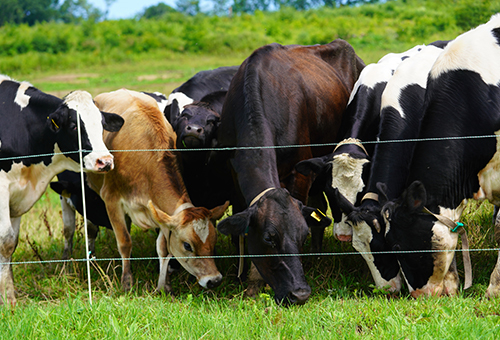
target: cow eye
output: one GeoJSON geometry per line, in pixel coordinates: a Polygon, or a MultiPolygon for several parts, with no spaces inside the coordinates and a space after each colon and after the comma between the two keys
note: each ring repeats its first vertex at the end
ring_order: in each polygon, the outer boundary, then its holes
{"type": "Polygon", "coordinates": [[[191,252],[193,252],[193,250],[190,244],[186,242],[184,242],[183,245],[185,250],[191,252]]]}
{"type": "Polygon", "coordinates": [[[275,246],[276,248],[276,244],[274,240],[274,235],[270,234],[266,234],[264,237],[264,242],[268,245],[274,248],[275,246]]]}
{"type": "Polygon", "coordinates": [[[69,129],[72,130],[76,130],[77,128],[77,124],[73,122],[71,124],[70,122],[69,129]]]}

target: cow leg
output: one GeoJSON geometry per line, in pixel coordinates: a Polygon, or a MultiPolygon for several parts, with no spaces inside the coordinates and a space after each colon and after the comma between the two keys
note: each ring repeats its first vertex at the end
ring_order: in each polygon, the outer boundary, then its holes
{"type": "Polygon", "coordinates": [[[75,231],[76,226],[75,211],[68,201],[70,199],[60,196],[60,200],[62,213],[63,225],[64,247],[62,258],[64,260],[68,260],[72,256],[73,246],[73,239],[75,231]]]}
{"type": "Polygon", "coordinates": [[[250,268],[250,273],[248,277],[248,287],[246,291],[245,292],[245,296],[252,297],[253,297],[265,286],[265,282],[264,280],[258,271],[256,267],[252,261],[250,268]]]}
{"type": "Polygon", "coordinates": [[[0,295],[0,304],[4,304],[7,302],[11,304],[11,306],[15,306],[16,302],[12,268],[11,263],[12,255],[16,248],[18,243],[19,232],[21,217],[9,218],[10,215],[8,203],[6,207],[2,207],[0,215],[0,295]]]}
{"type": "Polygon", "coordinates": [[[500,296],[500,251],[499,254],[496,265],[490,277],[490,282],[485,295],[490,298],[496,297],[500,296]]]}
{"type": "Polygon", "coordinates": [[[99,226],[95,225],[95,224],[88,220],[87,221],[87,231],[89,247],[90,256],[95,256],[95,241],[98,235],[99,231],[99,226]]]}
{"type": "Polygon", "coordinates": [[[172,289],[170,283],[170,274],[168,269],[169,267],[168,265],[170,258],[168,253],[167,240],[165,236],[161,230],[156,241],[156,247],[159,258],[160,270],[158,282],[157,291],[158,292],[164,291],[166,294],[171,293],[172,289]]]}
{"type": "Polygon", "coordinates": [[[453,296],[457,295],[459,287],[459,279],[456,261],[456,255],[455,255],[447,273],[446,274],[443,281],[444,281],[443,288],[443,293],[444,295],[453,296]]]}
{"type": "Polygon", "coordinates": [[[131,270],[131,264],[130,260],[132,248],[132,243],[130,234],[128,230],[126,217],[124,211],[117,205],[112,203],[112,200],[107,200],[106,207],[112,226],[116,238],[118,250],[122,258],[122,274],[121,281],[124,291],[130,291],[133,283],[133,278],[131,270]]]}
{"type": "Polygon", "coordinates": [[[500,214],[499,207],[495,205],[493,218],[494,220],[494,235],[497,245],[500,245],[500,214]]]}

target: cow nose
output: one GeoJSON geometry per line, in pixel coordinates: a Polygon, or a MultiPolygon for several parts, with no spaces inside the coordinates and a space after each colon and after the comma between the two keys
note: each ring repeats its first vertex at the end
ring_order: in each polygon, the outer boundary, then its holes
{"type": "Polygon", "coordinates": [[[222,277],[220,276],[213,278],[207,281],[207,287],[208,289],[212,289],[220,285],[221,281],[222,281],[222,277]]]}
{"type": "Polygon", "coordinates": [[[194,124],[190,124],[186,126],[185,131],[187,133],[193,135],[201,135],[204,131],[203,127],[199,126],[201,125],[194,124]]]}
{"type": "Polygon", "coordinates": [[[110,157],[101,157],[103,158],[98,158],[96,162],[96,167],[98,172],[108,172],[113,169],[113,159],[110,157]]]}
{"type": "Polygon", "coordinates": [[[305,303],[310,295],[311,291],[310,289],[299,289],[289,293],[287,299],[290,304],[294,304],[301,305],[305,303]]]}

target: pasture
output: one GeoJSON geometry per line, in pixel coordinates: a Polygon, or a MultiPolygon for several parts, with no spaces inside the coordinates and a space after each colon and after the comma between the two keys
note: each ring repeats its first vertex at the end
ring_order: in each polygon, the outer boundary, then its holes
{"type": "MultiPolygon", "coordinates": [[[[58,197],[50,188],[31,211],[23,217],[18,246],[13,258],[13,267],[18,303],[14,309],[4,305],[0,310],[0,333],[3,338],[25,337],[32,338],[150,339],[155,338],[207,339],[224,338],[239,339],[256,338],[298,339],[335,338],[497,338],[500,333],[500,314],[499,299],[488,300],[483,298],[497,255],[496,251],[471,251],[474,278],[473,286],[456,297],[433,297],[413,300],[405,289],[399,296],[391,297],[383,291],[373,288],[371,276],[365,263],[349,244],[337,242],[331,234],[331,227],[327,229],[323,249],[325,254],[303,257],[305,275],[312,289],[311,297],[305,305],[282,308],[274,303],[271,290],[265,289],[255,298],[244,297],[245,284],[236,279],[237,259],[233,257],[216,259],[216,263],[224,277],[222,285],[212,290],[204,290],[182,269],[173,275],[174,296],[154,295],[158,273],[155,245],[156,234],[132,228],[134,285],[132,292],[123,294],[120,284],[121,264],[113,233],[102,228],[96,243],[97,259],[91,263],[92,306],[88,300],[86,263],[78,260],[85,258],[85,240],[81,218],[75,238],[73,261],[60,262],[63,247],[62,222],[58,197]],[[42,264],[37,261],[51,261],[42,264]]],[[[104,66],[62,73],[42,72],[12,75],[19,80],[27,80],[44,91],[61,96],[74,89],[85,89],[93,95],[123,87],[136,90],[168,93],[198,71],[223,66],[240,64],[246,55],[210,57],[183,55],[104,66]]],[[[471,249],[496,249],[492,220],[493,209],[491,204],[471,202],[464,215],[471,249]]],[[[218,256],[234,255],[234,250],[228,237],[219,234],[217,249],[218,256]]],[[[377,60],[385,51],[368,57],[357,51],[367,63],[377,60]]],[[[461,255],[457,257],[459,273],[463,274],[461,255]]],[[[310,246],[306,243],[306,254],[310,246]]]]}

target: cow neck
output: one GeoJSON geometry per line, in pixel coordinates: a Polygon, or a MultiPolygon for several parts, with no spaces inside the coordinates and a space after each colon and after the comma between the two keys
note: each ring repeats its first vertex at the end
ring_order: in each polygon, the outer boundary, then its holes
{"type": "Polygon", "coordinates": [[[451,232],[456,232],[460,235],[462,243],[462,250],[464,266],[465,281],[464,285],[464,289],[468,289],[472,284],[472,273],[470,256],[469,251],[469,245],[466,231],[463,223],[454,221],[446,216],[433,213],[428,208],[424,207],[422,212],[429,214],[433,216],[440,222],[450,229],[451,232]]]}
{"type": "Polygon", "coordinates": [[[172,216],[174,216],[186,209],[191,208],[195,207],[194,206],[191,202],[186,202],[177,207],[172,216]]]}
{"type": "MultiPolygon", "coordinates": [[[[243,259],[244,251],[244,238],[248,233],[249,226],[247,226],[245,230],[244,235],[240,235],[239,238],[239,246],[240,254],[238,272],[238,277],[239,279],[243,271],[243,267],[244,257],[243,259]]],[[[249,207],[253,206],[254,205],[268,192],[275,189],[274,187],[271,187],[266,189],[261,192],[256,196],[254,198],[249,205],[249,207]]]]}

